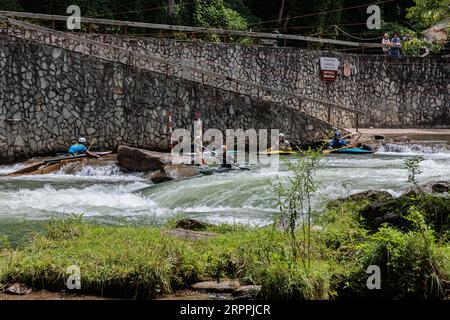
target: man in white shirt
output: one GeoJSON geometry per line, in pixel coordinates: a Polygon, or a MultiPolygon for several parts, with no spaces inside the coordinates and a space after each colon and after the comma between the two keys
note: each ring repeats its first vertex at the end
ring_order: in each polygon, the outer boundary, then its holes
{"type": "Polygon", "coordinates": [[[382,46],[382,48],[384,55],[389,55],[390,51],[391,41],[390,43],[389,35],[386,33],[383,38],[382,41],[383,48],[382,46]]]}

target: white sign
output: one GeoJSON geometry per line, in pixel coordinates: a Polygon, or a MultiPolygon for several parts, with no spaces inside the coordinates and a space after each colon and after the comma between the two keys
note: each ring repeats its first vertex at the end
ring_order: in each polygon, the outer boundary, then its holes
{"type": "Polygon", "coordinates": [[[339,61],[337,58],[321,57],[320,58],[320,64],[321,70],[338,71],[339,67],[339,61]]]}

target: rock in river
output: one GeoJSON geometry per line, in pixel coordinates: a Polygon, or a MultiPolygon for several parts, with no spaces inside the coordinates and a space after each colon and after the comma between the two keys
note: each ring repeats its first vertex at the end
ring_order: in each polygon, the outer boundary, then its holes
{"type": "Polygon", "coordinates": [[[32,290],[26,286],[20,283],[15,283],[7,288],[5,291],[5,292],[9,294],[20,295],[26,295],[30,293],[31,293],[32,290]]]}
{"type": "Polygon", "coordinates": [[[175,165],[166,165],[161,169],[157,171],[153,172],[147,176],[152,182],[156,184],[168,181],[179,180],[200,175],[199,168],[191,165],[184,165],[179,164],[175,165]]]}
{"type": "Polygon", "coordinates": [[[125,168],[131,171],[150,171],[162,169],[164,166],[172,163],[172,158],[171,154],[167,153],[162,153],[124,146],[119,146],[117,155],[117,159],[120,165],[125,168]]]}

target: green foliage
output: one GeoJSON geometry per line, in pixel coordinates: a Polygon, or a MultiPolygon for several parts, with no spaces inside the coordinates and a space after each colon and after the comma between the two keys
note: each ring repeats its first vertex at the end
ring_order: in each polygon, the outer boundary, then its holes
{"type": "MultiPolygon", "coordinates": [[[[204,0],[197,0],[195,8],[193,20],[196,26],[207,28],[229,29],[238,30],[247,30],[247,21],[236,11],[225,6],[224,1],[222,0],[212,0],[208,1],[204,0]]],[[[207,39],[216,42],[220,42],[221,40],[220,36],[216,34],[209,34],[207,39]]],[[[235,39],[231,38],[232,42],[235,39]]]]}
{"type": "Polygon", "coordinates": [[[450,0],[414,0],[415,6],[407,9],[408,12],[407,17],[419,28],[423,30],[428,28],[440,22],[446,18],[450,18],[450,0]]]}
{"type": "Polygon", "coordinates": [[[411,56],[420,56],[422,52],[423,48],[427,48],[428,44],[425,40],[417,38],[412,38],[414,39],[408,40],[403,42],[402,47],[402,52],[404,55],[411,56]]]}
{"type": "Polygon", "coordinates": [[[424,157],[420,155],[414,155],[404,161],[405,167],[407,168],[408,172],[408,182],[410,182],[414,187],[418,188],[417,176],[424,172],[420,169],[420,163],[424,161],[424,157]]]}
{"type": "Polygon", "coordinates": [[[22,11],[22,7],[19,1],[17,0],[2,0],[0,3],[0,10],[11,11],[22,11]]]}
{"type": "Polygon", "coordinates": [[[361,243],[356,253],[352,271],[347,280],[347,289],[350,289],[353,295],[357,294],[362,296],[373,297],[379,296],[384,298],[403,299],[411,298],[432,299],[443,298],[445,294],[445,284],[449,279],[449,265],[448,246],[443,246],[436,242],[432,230],[426,225],[423,215],[418,211],[412,210],[407,218],[414,224],[415,230],[404,233],[396,229],[388,227],[383,227],[376,233],[368,238],[366,242],[361,243]],[[371,265],[378,265],[381,270],[381,290],[369,290],[364,286],[367,279],[366,269],[371,265]]]}
{"type": "Polygon", "coordinates": [[[6,249],[10,248],[10,243],[8,237],[5,236],[0,234],[0,250],[5,249],[6,249]]]}
{"type": "Polygon", "coordinates": [[[327,248],[331,249],[330,254],[335,254],[337,249],[339,250],[338,255],[349,248],[353,247],[365,239],[367,232],[362,223],[362,219],[358,213],[358,211],[368,203],[365,201],[356,202],[348,201],[336,206],[330,208],[319,216],[316,221],[319,225],[324,226],[324,230],[316,236],[322,241],[323,241],[327,248]]]}
{"type": "Polygon", "coordinates": [[[290,233],[291,239],[291,246],[294,257],[297,257],[299,245],[297,242],[295,231],[298,223],[301,223],[303,239],[300,246],[302,259],[307,262],[303,264],[309,268],[311,254],[310,247],[311,220],[312,218],[311,195],[317,190],[318,184],[314,176],[319,162],[322,156],[321,150],[315,150],[309,149],[300,156],[297,156],[295,161],[286,161],[286,165],[293,175],[288,178],[287,187],[279,179],[275,189],[278,196],[278,204],[280,211],[280,223],[284,226],[287,224],[286,230],[290,233]]]}

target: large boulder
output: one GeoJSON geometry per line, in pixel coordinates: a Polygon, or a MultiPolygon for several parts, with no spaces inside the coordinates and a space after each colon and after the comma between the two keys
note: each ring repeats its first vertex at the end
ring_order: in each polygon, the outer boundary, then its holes
{"type": "Polygon", "coordinates": [[[119,146],[117,154],[117,159],[120,165],[125,168],[131,171],[152,171],[162,169],[165,165],[172,164],[173,156],[169,153],[164,153],[152,151],[124,146],[119,146]]]}
{"type": "Polygon", "coordinates": [[[200,175],[199,168],[191,165],[184,165],[179,164],[175,165],[166,165],[161,169],[151,173],[146,177],[156,184],[174,180],[179,180],[200,175]]]}

